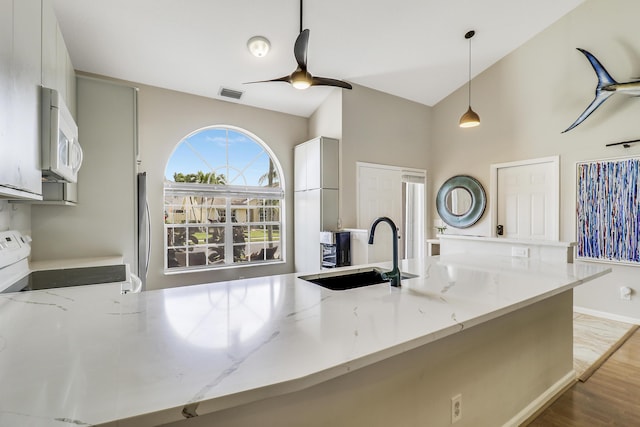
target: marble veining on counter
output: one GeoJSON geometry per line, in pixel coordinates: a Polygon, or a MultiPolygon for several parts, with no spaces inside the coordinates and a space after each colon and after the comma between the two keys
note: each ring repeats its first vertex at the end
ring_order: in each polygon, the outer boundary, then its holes
{"type": "Polygon", "coordinates": [[[97,285],[0,295],[0,426],[97,425],[142,426],[174,421],[305,388],[447,336],[565,291],[611,270],[598,265],[553,263],[531,260],[514,260],[508,257],[484,257],[467,255],[403,261],[400,269],[420,277],[403,281],[400,289],[384,284],[343,291],[331,291],[288,274],[122,295],[111,285],[97,285]]]}

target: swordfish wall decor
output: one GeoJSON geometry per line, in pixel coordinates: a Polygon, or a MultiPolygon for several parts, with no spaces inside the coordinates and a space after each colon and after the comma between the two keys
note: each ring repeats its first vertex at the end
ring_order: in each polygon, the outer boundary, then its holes
{"type": "Polygon", "coordinates": [[[640,158],[624,158],[624,159],[592,161],[577,164],[577,258],[636,264],[640,265],[640,158]]]}
{"type": "Polygon", "coordinates": [[[584,49],[576,48],[586,56],[593,68],[598,78],[598,82],[595,93],[595,98],[585,110],[570,127],[563,131],[563,133],[568,131],[579,125],[605,101],[611,96],[617,93],[633,96],[640,96],[640,78],[629,82],[618,83],[606,70],[594,55],[584,49]]]}

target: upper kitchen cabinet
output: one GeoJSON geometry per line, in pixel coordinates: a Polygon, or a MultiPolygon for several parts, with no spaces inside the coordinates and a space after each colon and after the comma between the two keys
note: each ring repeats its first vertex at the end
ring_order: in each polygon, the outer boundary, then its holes
{"type": "Polygon", "coordinates": [[[42,188],[40,164],[40,111],[41,55],[41,0],[0,0],[0,194],[0,198],[41,200],[42,188]]]}
{"type": "Polygon", "coordinates": [[[324,137],[318,137],[296,146],[294,153],[294,185],[295,191],[302,191],[322,188],[327,189],[338,189],[339,182],[338,171],[339,148],[338,144],[338,140],[324,137]]]}
{"type": "Polygon", "coordinates": [[[42,86],[57,90],[64,100],[73,117],[77,120],[76,109],[76,87],[75,72],[55,14],[51,0],[42,0],[42,86]]]}

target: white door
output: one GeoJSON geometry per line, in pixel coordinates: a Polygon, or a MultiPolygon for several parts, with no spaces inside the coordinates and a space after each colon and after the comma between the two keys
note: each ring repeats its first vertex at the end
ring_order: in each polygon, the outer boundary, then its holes
{"type": "Polygon", "coordinates": [[[503,237],[519,239],[550,240],[559,240],[559,176],[558,157],[548,158],[508,164],[494,165],[497,185],[497,210],[496,234],[503,237]]]}
{"type": "MultiPolygon", "coordinates": [[[[403,230],[402,217],[402,171],[398,169],[390,169],[373,165],[358,164],[358,228],[369,230],[372,223],[378,217],[386,216],[393,220],[399,229],[403,230]]],[[[368,245],[368,262],[374,262],[390,261],[392,257],[392,240],[391,228],[385,223],[381,223],[376,227],[374,245],[368,245]]],[[[399,242],[400,247],[402,242],[399,242]]]]}

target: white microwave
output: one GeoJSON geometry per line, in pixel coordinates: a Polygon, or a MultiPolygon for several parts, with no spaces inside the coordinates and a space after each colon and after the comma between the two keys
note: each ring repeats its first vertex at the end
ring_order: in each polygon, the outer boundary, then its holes
{"type": "Polygon", "coordinates": [[[43,181],[76,183],[78,172],[82,164],[83,154],[81,147],[78,141],[78,128],[63,99],[56,90],[42,87],[42,130],[41,165],[43,181]]]}

